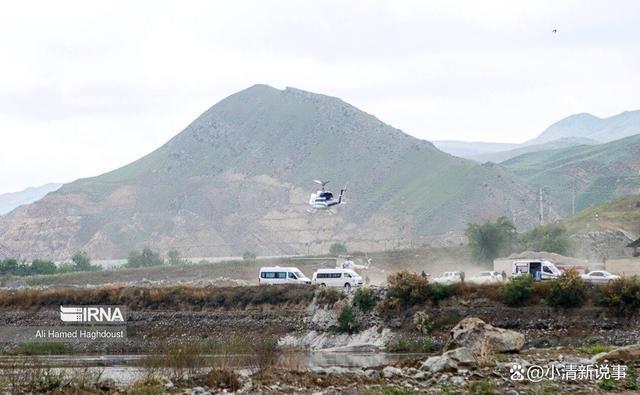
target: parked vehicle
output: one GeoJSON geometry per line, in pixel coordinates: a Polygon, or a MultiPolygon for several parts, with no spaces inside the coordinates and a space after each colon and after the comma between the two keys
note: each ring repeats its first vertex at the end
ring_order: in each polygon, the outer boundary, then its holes
{"type": "Polygon", "coordinates": [[[501,273],[497,271],[483,271],[468,279],[469,283],[480,284],[484,284],[499,283],[503,281],[501,273]]]}
{"type": "Polygon", "coordinates": [[[312,275],[312,283],[323,286],[341,287],[348,291],[353,287],[358,287],[363,285],[363,280],[361,276],[351,269],[333,268],[329,268],[325,269],[319,269],[312,275]]]}
{"type": "Polygon", "coordinates": [[[267,284],[271,285],[276,284],[311,284],[311,280],[307,277],[296,267],[282,267],[277,266],[273,267],[261,267],[258,280],[259,284],[267,284]]]}
{"type": "Polygon", "coordinates": [[[563,273],[552,263],[546,260],[518,260],[512,262],[512,274],[515,276],[526,274],[531,274],[535,279],[545,280],[557,278],[563,273]]]}
{"type": "Polygon", "coordinates": [[[592,271],[588,273],[581,275],[582,279],[589,282],[596,283],[608,283],[608,282],[620,279],[620,276],[612,274],[606,271],[592,271]]]}
{"type": "Polygon", "coordinates": [[[442,284],[452,284],[462,282],[462,272],[458,271],[451,271],[449,272],[445,272],[430,280],[432,282],[442,284]]]}

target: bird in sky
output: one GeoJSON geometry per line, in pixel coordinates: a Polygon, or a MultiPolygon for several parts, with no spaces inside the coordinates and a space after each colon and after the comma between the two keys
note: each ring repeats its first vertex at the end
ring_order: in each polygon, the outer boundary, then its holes
{"type": "Polygon", "coordinates": [[[557,33],[557,29],[553,29],[552,32],[552,33],[556,34],[557,33]]]}

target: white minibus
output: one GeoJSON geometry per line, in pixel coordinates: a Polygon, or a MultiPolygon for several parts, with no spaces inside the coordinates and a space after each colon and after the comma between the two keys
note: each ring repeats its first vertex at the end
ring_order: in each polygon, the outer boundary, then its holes
{"type": "Polygon", "coordinates": [[[261,267],[258,280],[259,284],[311,284],[311,280],[307,277],[296,267],[282,267],[277,266],[273,267],[261,267]]]}
{"type": "Polygon", "coordinates": [[[319,269],[312,275],[312,283],[323,286],[342,287],[347,291],[354,287],[358,287],[363,285],[363,280],[361,276],[351,269],[333,268],[326,269],[319,269]]]}

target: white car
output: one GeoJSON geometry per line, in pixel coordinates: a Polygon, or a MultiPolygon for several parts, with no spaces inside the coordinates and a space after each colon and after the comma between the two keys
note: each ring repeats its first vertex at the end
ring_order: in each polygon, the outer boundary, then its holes
{"type": "Polygon", "coordinates": [[[450,272],[445,272],[436,277],[431,280],[431,282],[442,284],[453,284],[458,283],[462,281],[461,272],[459,271],[452,271],[450,272]]]}
{"type": "Polygon", "coordinates": [[[592,271],[582,275],[582,279],[589,282],[598,283],[605,283],[616,280],[620,279],[620,276],[612,274],[606,271],[592,271]]]}
{"type": "Polygon", "coordinates": [[[344,288],[345,291],[349,291],[353,287],[358,287],[363,285],[363,280],[361,276],[351,269],[333,268],[329,268],[325,269],[319,269],[312,275],[312,283],[316,285],[338,287],[344,288]]]}
{"type": "Polygon", "coordinates": [[[503,281],[501,273],[496,271],[483,271],[468,279],[469,283],[480,284],[486,284],[499,283],[503,281]]]}

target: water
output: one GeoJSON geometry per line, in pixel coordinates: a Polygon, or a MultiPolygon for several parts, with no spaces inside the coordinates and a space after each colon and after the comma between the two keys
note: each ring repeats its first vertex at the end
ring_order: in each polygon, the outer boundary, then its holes
{"type": "MultiPolygon", "coordinates": [[[[149,355],[53,355],[33,357],[29,356],[0,356],[0,369],[25,369],[35,365],[51,367],[55,369],[86,369],[101,373],[102,377],[112,379],[121,384],[129,384],[144,376],[149,371],[145,366],[145,361],[149,359],[149,355]]],[[[401,361],[417,359],[425,356],[421,354],[375,353],[366,353],[320,352],[296,352],[279,354],[276,366],[298,369],[306,369],[332,367],[359,368],[363,369],[378,366],[395,364],[401,361]]],[[[204,365],[219,365],[223,362],[225,366],[233,369],[248,368],[255,366],[256,354],[237,354],[235,355],[203,355],[204,365]]],[[[166,366],[162,361],[163,357],[154,356],[154,361],[162,366],[166,366]]]]}

